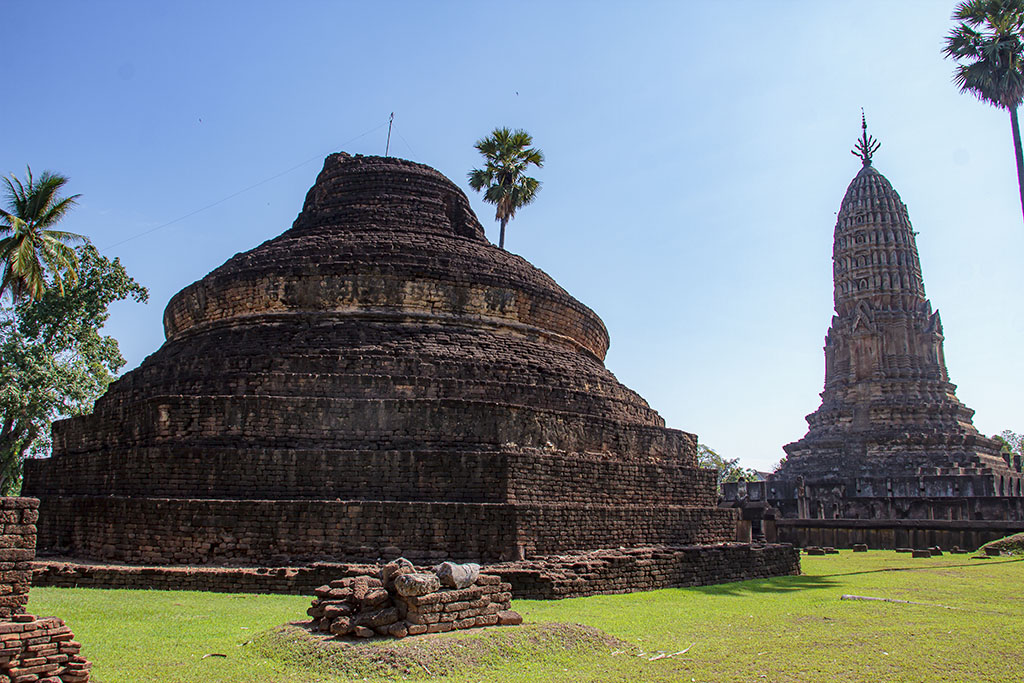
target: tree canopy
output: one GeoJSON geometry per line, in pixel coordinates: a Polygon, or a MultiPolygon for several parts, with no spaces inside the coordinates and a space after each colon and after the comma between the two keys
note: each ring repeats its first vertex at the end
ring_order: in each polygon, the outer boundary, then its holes
{"type": "Polygon", "coordinates": [[[33,300],[28,298],[0,308],[0,493],[7,495],[17,488],[24,458],[29,454],[45,452],[48,448],[50,423],[55,419],[90,412],[94,402],[105,390],[125,361],[115,338],[102,334],[102,328],[109,316],[108,307],[113,302],[128,299],[143,303],[148,297],[148,291],[129,276],[119,261],[106,259],[90,244],[76,248],[77,277],[74,283],[64,285],[63,292],[50,288],[33,300]]]}
{"type": "Polygon", "coordinates": [[[1004,430],[999,434],[991,437],[1001,443],[1003,452],[1019,455],[1024,455],[1024,434],[1020,434],[1016,433],[1011,430],[1004,430]]]}
{"type": "Polygon", "coordinates": [[[6,208],[0,208],[0,262],[3,272],[0,282],[0,296],[7,291],[14,301],[26,298],[33,300],[39,299],[48,288],[52,287],[62,292],[66,283],[74,283],[77,276],[77,254],[71,245],[89,243],[86,238],[78,234],[54,229],[56,225],[74,205],[79,195],[60,197],[59,193],[69,180],[64,176],[45,170],[37,180],[28,167],[25,183],[13,176],[2,178],[6,186],[4,201],[6,208]]]}
{"type": "Polygon", "coordinates": [[[718,473],[718,485],[720,490],[722,484],[727,482],[750,481],[756,481],[760,479],[755,470],[740,466],[738,458],[732,459],[726,459],[711,448],[703,444],[698,444],[697,449],[698,465],[703,468],[716,469],[718,473]]]}
{"type": "Polygon", "coordinates": [[[531,146],[533,142],[532,137],[526,131],[518,129],[513,131],[508,128],[496,128],[490,135],[476,142],[475,147],[485,158],[485,166],[481,169],[473,169],[468,174],[469,185],[476,191],[484,191],[484,201],[497,205],[495,219],[500,222],[499,248],[504,248],[506,224],[515,216],[518,209],[533,202],[540,188],[541,182],[525,174],[531,164],[542,168],[544,160],[542,151],[531,146]]]}

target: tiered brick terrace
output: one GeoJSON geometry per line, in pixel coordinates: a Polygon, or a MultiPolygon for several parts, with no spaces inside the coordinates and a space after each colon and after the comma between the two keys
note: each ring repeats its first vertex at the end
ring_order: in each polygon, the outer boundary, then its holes
{"type": "Polygon", "coordinates": [[[621,384],[602,364],[610,339],[600,318],[525,260],[489,244],[463,193],[438,171],[406,160],[330,155],[291,230],[235,258],[174,296],[165,310],[165,345],[109,388],[91,414],[56,423],[52,459],[27,463],[25,490],[41,499],[40,548],[92,560],[176,565],[200,563],[252,565],[367,560],[403,555],[415,561],[468,560],[487,562],[620,546],[715,544],[735,539],[735,511],[717,509],[714,473],[697,468],[695,435],[670,428],[641,397],[621,384]]]}

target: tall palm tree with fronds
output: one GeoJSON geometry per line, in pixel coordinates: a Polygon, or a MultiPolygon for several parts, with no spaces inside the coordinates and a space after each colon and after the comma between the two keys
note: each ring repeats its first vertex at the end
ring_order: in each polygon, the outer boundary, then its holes
{"type": "Polygon", "coordinates": [[[14,302],[37,299],[51,287],[63,293],[65,283],[72,284],[77,281],[77,255],[71,244],[88,243],[88,239],[78,234],[54,229],[55,225],[65,216],[80,195],[60,197],[59,193],[69,180],[63,175],[45,171],[36,180],[28,167],[25,183],[13,176],[2,178],[6,188],[4,200],[5,207],[0,209],[0,261],[3,271],[0,281],[0,297],[7,291],[14,302]]]}
{"type": "Polygon", "coordinates": [[[475,147],[484,157],[486,163],[483,169],[474,169],[468,173],[469,184],[476,191],[484,190],[483,200],[496,205],[496,220],[501,222],[499,247],[503,249],[506,225],[514,217],[517,210],[533,201],[541,185],[538,180],[526,175],[529,165],[542,167],[544,159],[542,151],[532,146],[532,136],[523,130],[512,131],[508,128],[496,128],[490,135],[476,142],[475,147]]]}
{"type": "Polygon", "coordinates": [[[952,18],[960,22],[947,36],[943,53],[958,62],[953,80],[962,92],[972,94],[982,101],[1009,111],[1013,137],[1022,207],[1024,213],[1024,161],[1017,110],[1024,99],[1024,0],[967,0],[957,5],[952,18]]]}

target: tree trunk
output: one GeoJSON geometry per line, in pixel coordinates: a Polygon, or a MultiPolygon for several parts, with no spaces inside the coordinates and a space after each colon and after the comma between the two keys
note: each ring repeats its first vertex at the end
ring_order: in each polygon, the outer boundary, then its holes
{"type": "MultiPolygon", "coordinates": [[[[499,248],[504,249],[505,232],[506,226],[508,222],[508,218],[502,218],[501,223],[500,229],[499,248]]],[[[1024,198],[1024,185],[1022,185],[1022,198],[1024,198]]]]}
{"type": "Polygon", "coordinates": [[[1011,123],[1014,144],[1018,178],[1018,182],[1022,207],[1022,216],[1024,216],[1024,153],[1022,153],[1022,147],[1020,131],[1017,115],[1017,108],[1013,107],[1010,111],[1011,123]]]}
{"type": "Polygon", "coordinates": [[[3,425],[3,431],[0,435],[0,495],[9,495],[21,472],[21,464],[31,446],[38,436],[40,430],[38,426],[32,425],[27,426],[21,421],[8,418],[3,425]]]}

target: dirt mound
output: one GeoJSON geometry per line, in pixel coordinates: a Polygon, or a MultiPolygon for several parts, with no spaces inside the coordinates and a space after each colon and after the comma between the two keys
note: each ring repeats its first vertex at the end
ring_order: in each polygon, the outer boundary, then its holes
{"type": "Polygon", "coordinates": [[[634,647],[595,628],[578,624],[556,623],[531,624],[514,627],[476,629],[470,632],[455,632],[424,635],[397,641],[385,639],[367,641],[343,640],[309,630],[309,622],[298,622],[282,626],[257,636],[249,645],[263,656],[288,663],[301,665],[319,673],[342,675],[353,677],[429,676],[450,675],[480,666],[497,662],[527,650],[540,654],[549,650],[585,652],[618,650],[633,651],[634,647]]]}
{"type": "Polygon", "coordinates": [[[1021,554],[1024,550],[1024,533],[1017,533],[995,541],[990,542],[984,545],[981,550],[984,551],[989,548],[998,549],[1000,552],[1012,554],[1021,554]]]}

